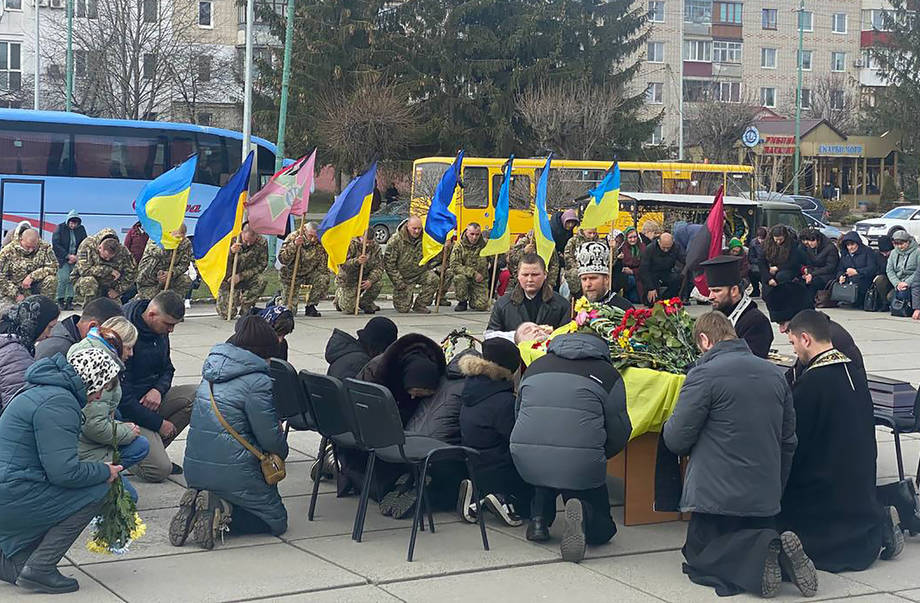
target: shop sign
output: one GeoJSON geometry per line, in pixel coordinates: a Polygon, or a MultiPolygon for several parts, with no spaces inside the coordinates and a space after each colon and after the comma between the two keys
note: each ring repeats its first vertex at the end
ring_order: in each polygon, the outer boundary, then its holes
{"type": "Polygon", "coordinates": [[[862,155],[864,150],[864,145],[833,144],[827,145],[819,145],[818,150],[818,155],[862,155]]]}
{"type": "Polygon", "coordinates": [[[767,136],[764,138],[763,155],[794,155],[795,151],[795,136],[767,136]]]}

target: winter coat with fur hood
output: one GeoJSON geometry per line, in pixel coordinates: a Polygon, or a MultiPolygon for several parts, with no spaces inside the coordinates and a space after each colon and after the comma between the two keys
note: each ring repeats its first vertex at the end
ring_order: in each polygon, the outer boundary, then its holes
{"type": "Polygon", "coordinates": [[[478,465],[488,467],[492,470],[502,467],[514,468],[510,448],[510,438],[515,422],[515,398],[512,372],[494,363],[474,355],[468,355],[461,358],[459,367],[465,378],[461,395],[460,422],[461,444],[480,451],[480,456],[473,461],[478,465]]]}

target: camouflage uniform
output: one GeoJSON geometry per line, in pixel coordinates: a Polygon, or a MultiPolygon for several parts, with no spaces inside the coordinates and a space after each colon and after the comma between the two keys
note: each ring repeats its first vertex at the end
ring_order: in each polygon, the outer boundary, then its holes
{"type": "MultiPolygon", "coordinates": [[[[328,255],[319,241],[311,242],[305,240],[300,252],[300,257],[294,287],[294,293],[291,310],[296,315],[300,299],[300,288],[305,285],[311,285],[309,296],[306,302],[306,306],[314,306],[327,296],[331,275],[328,266],[328,255]]],[[[283,303],[287,304],[291,285],[291,280],[297,253],[297,248],[293,240],[300,234],[296,231],[289,234],[282,245],[278,255],[281,265],[280,274],[283,303]]]]}
{"type": "Polygon", "coordinates": [[[479,255],[481,250],[485,247],[485,242],[481,237],[475,245],[469,243],[464,232],[454,247],[450,257],[450,264],[456,297],[459,302],[466,301],[473,310],[482,311],[487,309],[489,300],[488,290],[490,278],[489,259],[479,255]],[[482,276],[482,282],[475,281],[476,272],[482,276]]]}
{"type": "Polygon", "coordinates": [[[418,266],[423,254],[422,236],[413,240],[408,234],[406,224],[402,224],[389,242],[384,255],[385,270],[393,285],[393,305],[398,312],[406,313],[415,308],[424,308],[431,304],[439,285],[439,275],[427,266],[418,266]],[[420,287],[413,305],[413,295],[416,285],[420,287]]]}
{"type": "Polygon", "coordinates": [[[567,243],[564,250],[564,261],[565,265],[564,274],[564,278],[568,284],[571,296],[576,299],[582,296],[581,282],[578,273],[578,263],[576,257],[577,252],[584,243],[591,241],[600,241],[605,243],[606,239],[596,236],[593,238],[588,238],[582,231],[578,231],[567,243]]]}
{"type": "MultiPolygon", "coordinates": [[[[507,290],[511,290],[517,285],[517,273],[521,258],[526,254],[525,248],[529,245],[534,245],[534,249],[533,253],[536,253],[532,231],[521,237],[519,241],[513,245],[507,254],[507,264],[510,274],[510,278],[507,290]]],[[[554,251],[547,269],[547,281],[551,287],[555,288],[558,282],[560,269],[558,256],[554,251]]]]}
{"type": "MultiPolygon", "coordinates": [[[[259,236],[254,244],[247,246],[241,243],[236,273],[240,278],[234,288],[233,315],[246,315],[258,301],[266,287],[265,272],[268,266],[268,243],[263,237],[259,236]]],[[[232,251],[228,256],[226,276],[219,289],[217,304],[217,312],[222,318],[227,318],[230,295],[230,285],[234,256],[232,251]]]]}
{"type": "MultiPolygon", "coordinates": [[[[148,241],[141,260],[138,266],[138,272],[136,282],[139,299],[150,299],[163,290],[165,283],[160,283],[157,278],[158,272],[168,272],[173,251],[164,249],[152,241],[148,241]]],[[[193,258],[192,243],[185,237],[178,246],[169,288],[184,299],[192,287],[192,280],[186,275],[193,258]]]]}
{"type": "MultiPolygon", "coordinates": [[[[362,247],[362,238],[354,238],[349,245],[346,262],[340,266],[336,279],[335,304],[340,311],[347,314],[354,313],[360,267],[357,258],[361,255],[362,247]]],[[[366,312],[376,311],[375,302],[382,288],[384,271],[381,249],[377,242],[372,239],[367,242],[365,253],[368,258],[365,264],[362,279],[371,282],[370,287],[361,294],[360,309],[366,312]]]]}
{"type": "Polygon", "coordinates": [[[113,290],[120,296],[133,287],[136,279],[136,267],[134,259],[129,250],[119,242],[115,256],[110,260],[103,260],[98,249],[104,239],[113,238],[117,243],[118,239],[114,229],[106,228],[95,235],[87,238],[80,244],[77,254],[78,259],[74,270],[71,275],[77,299],[84,304],[94,299],[107,296],[109,289],[113,290]],[[112,271],[116,271],[120,274],[116,280],[112,271]]]}
{"type": "Polygon", "coordinates": [[[50,244],[41,240],[36,250],[30,253],[24,249],[19,241],[15,241],[4,247],[0,253],[0,294],[4,301],[15,302],[18,295],[28,296],[34,294],[42,294],[54,300],[57,287],[57,261],[54,255],[50,244]],[[28,290],[21,287],[22,281],[27,277],[31,277],[33,282],[28,290]]]}

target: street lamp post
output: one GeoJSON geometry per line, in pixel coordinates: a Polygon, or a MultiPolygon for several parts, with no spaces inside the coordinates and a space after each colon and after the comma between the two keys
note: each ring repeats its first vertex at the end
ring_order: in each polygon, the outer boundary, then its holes
{"type": "Polygon", "coordinates": [[[287,0],[286,27],[283,68],[281,94],[279,112],[277,142],[277,150],[275,166],[276,172],[282,168],[285,151],[285,136],[287,109],[289,96],[290,76],[294,27],[294,18],[295,0],[287,0]]]}
{"type": "Polygon", "coordinates": [[[73,28],[74,0],[67,0],[66,9],[67,16],[66,47],[66,91],[65,108],[68,113],[72,110],[73,88],[74,73],[73,48],[72,44],[73,28]]]}
{"type": "Polygon", "coordinates": [[[800,0],[799,8],[797,12],[798,16],[798,25],[799,33],[797,59],[797,75],[796,98],[795,127],[795,146],[794,159],[793,194],[799,194],[799,174],[801,158],[801,151],[800,147],[801,139],[802,84],[803,84],[803,40],[804,30],[803,21],[805,4],[804,0],[800,0]]]}

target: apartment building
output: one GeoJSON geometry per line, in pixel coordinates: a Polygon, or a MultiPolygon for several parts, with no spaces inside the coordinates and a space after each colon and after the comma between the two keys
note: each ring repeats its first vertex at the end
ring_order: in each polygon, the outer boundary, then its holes
{"type": "MultiPolygon", "coordinates": [[[[168,83],[150,84],[149,97],[156,96],[152,107],[145,108],[141,118],[190,122],[239,130],[242,124],[242,62],[245,40],[245,7],[232,0],[137,0],[135,7],[144,18],[131,27],[149,29],[136,38],[146,38],[150,47],[139,50],[136,80],[154,80],[170,75],[168,83]]],[[[66,0],[0,0],[0,107],[32,107],[37,55],[41,109],[64,109],[65,38],[66,0]],[[39,13],[40,45],[36,54],[35,31],[36,7],[39,13]]],[[[84,33],[110,26],[106,21],[106,4],[125,0],[74,0],[74,31],[84,33]]],[[[78,95],[92,76],[94,48],[81,48],[80,35],[75,35],[74,50],[75,89],[78,95]]],[[[255,55],[264,57],[280,44],[257,17],[255,31],[255,55]]],[[[260,0],[282,15],[285,9],[286,0],[260,0]]],[[[144,88],[144,81],[134,81],[134,88],[144,88]]],[[[112,66],[96,65],[105,70],[112,66]]]]}
{"type": "Polygon", "coordinates": [[[866,49],[884,40],[884,0],[826,2],[806,0],[804,12],[799,13],[799,0],[647,0],[650,34],[636,85],[646,91],[647,111],[651,114],[663,111],[664,118],[649,144],[677,145],[681,94],[684,101],[684,118],[692,114],[695,103],[710,99],[728,103],[746,102],[759,104],[781,115],[794,115],[797,81],[797,62],[801,60],[803,75],[802,104],[805,115],[827,108],[839,110],[859,102],[873,103],[874,90],[884,84],[866,49]],[[803,50],[799,58],[799,23],[803,34],[803,50]]]}

